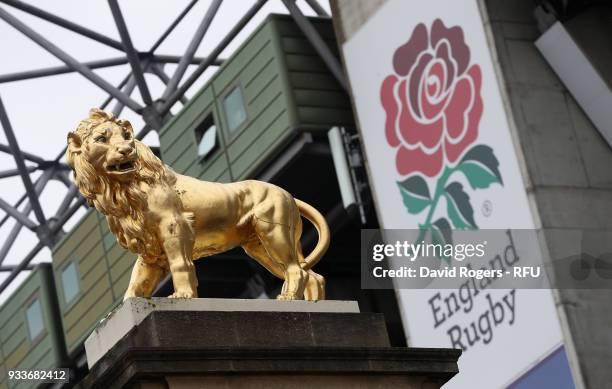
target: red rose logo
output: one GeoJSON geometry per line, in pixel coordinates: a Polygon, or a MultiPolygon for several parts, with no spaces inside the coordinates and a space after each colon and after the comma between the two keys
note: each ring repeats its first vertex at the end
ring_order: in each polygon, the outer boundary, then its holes
{"type": "MultiPolygon", "coordinates": [[[[462,29],[458,26],[447,28],[441,20],[436,19],[429,30],[423,23],[416,26],[407,42],[396,49],[393,58],[394,73],[384,79],[380,91],[381,101],[386,113],[385,134],[390,146],[397,149],[395,164],[401,179],[396,182],[405,210],[412,215],[425,215],[418,221],[419,235],[415,242],[420,242],[428,238],[432,243],[444,245],[453,241],[453,230],[478,229],[477,223],[469,192],[486,189],[495,184],[503,185],[499,162],[492,148],[485,144],[475,144],[483,111],[481,92],[482,75],[480,65],[470,63],[470,51],[465,41],[462,29]]],[[[440,252],[440,258],[451,260],[446,254],[440,252]]]]}
{"type": "Polygon", "coordinates": [[[386,123],[385,128],[387,141],[393,147],[397,147],[396,165],[398,171],[402,176],[418,171],[429,177],[437,176],[446,163],[455,163],[468,147],[477,139],[478,127],[483,111],[483,104],[480,92],[481,86],[481,70],[477,64],[470,65],[470,51],[464,40],[463,31],[459,26],[447,28],[439,18],[433,22],[429,32],[423,23],[416,26],[409,40],[395,51],[393,58],[393,65],[395,73],[386,77],[381,86],[381,100],[386,113],[386,123]]]}

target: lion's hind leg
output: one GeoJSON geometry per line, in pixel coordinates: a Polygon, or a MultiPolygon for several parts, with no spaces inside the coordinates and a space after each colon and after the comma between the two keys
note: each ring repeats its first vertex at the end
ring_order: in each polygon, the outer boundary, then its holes
{"type": "Polygon", "coordinates": [[[307,284],[309,275],[308,272],[304,271],[297,263],[290,263],[285,271],[285,280],[281,292],[276,298],[280,300],[289,300],[304,299],[305,288],[307,284]]]}
{"type": "Polygon", "coordinates": [[[308,272],[301,268],[296,250],[295,240],[290,227],[283,224],[268,221],[255,217],[254,224],[255,231],[267,255],[269,260],[273,262],[270,267],[266,266],[272,273],[278,272],[282,274],[282,278],[285,280],[281,292],[276,299],[285,300],[304,299],[304,291],[308,278],[308,272]]]}
{"type": "Polygon", "coordinates": [[[325,300],[325,281],[324,277],[317,273],[309,269],[308,274],[308,280],[305,287],[304,294],[304,299],[310,301],[325,300]]]}
{"type": "Polygon", "coordinates": [[[284,268],[270,258],[263,245],[259,239],[251,241],[243,245],[242,247],[247,255],[252,258],[258,262],[274,275],[280,279],[284,279],[284,268]]]}
{"type": "MultiPolygon", "coordinates": [[[[321,275],[311,270],[308,270],[308,278],[305,286],[304,293],[304,299],[310,301],[325,300],[325,278],[321,275]]],[[[299,240],[299,235],[297,235],[296,242],[296,250],[300,264],[303,268],[305,264],[301,244],[299,240]]]]}
{"type": "MultiPolygon", "coordinates": [[[[265,248],[263,243],[259,240],[252,241],[242,246],[247,255],[254,259],[258,262],[278,278],[285,280],[287,276],[286,267],[284,264],[272,259],[265,248]]],[[[289,289],[289,283],[286,281],[283,284],[281,292],[278,298],[281,299],[286,299],[283,296],[287,295],[289,289]]],[[[308,282],[309,281],[304,281],[304,289],[308,282]]],[[[305,291],[301,293],[305,293],[305,291]]]]}

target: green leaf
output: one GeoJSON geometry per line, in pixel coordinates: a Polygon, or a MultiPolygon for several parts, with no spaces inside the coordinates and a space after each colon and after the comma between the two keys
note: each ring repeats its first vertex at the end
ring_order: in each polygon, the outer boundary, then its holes
{"type": "Polygon", "coordinates": [[[463,186],[459,183],[455,182],[448,185],[445,189],[445,196],[447,200],[447,207],[448,215],[456,229],[478,229],[474,219],[474,212],[469,200],[469,196],[463,191],[463,186]]]}
{"type": "Polygon", "coordinates": [[[472,188],[475,189],[485,188],[489,187],[492,183],[501,183],[496,175],[482,165],[478,163],[470,161],[467,161],[462,163],[458,166],[457,170],[463,172],[472,188]]]}
{"type": "Polygon", "coordinates": [[[450,224],[446,218],[441,218],[434,222],[431,227],[433,236],[434,232],[438,235],[437,239],[440,244],[453,244],[452,235],[452,228],[450,224]]]}
{"type": "Polygon", "coordinates": [[[503,186],[503,182],[499,168],[499,162],[495,156],[492,148],[488,146],[484,145],[477,145],[469,150],[465,156],[460,160],[460,165],[466,162],[476,163],[487,169],[490,173],[496,177],[498,182],[503,186]]]}
{"type": "Polygon", "coordinates": [[[430,229],[432,241],[433,244],[442,246],[442,255],[439,257],[448,261],[452,258],[444,255],[444,249],[446,244],[452,244],[452,234],[451,227],[448,221],[444,218],[440,218],[435,222],[431,225],[430,229]]]}
{"type": "Polygon", "coordinates": [[[398,185],[415,196],[426,199],[431,199],[430,192],[429,194],[429,189],[425,180],[421,176],[417,175],[413,175],[405,180],[397,183],[398,185]]]}
{"type": "Polygon", "coordinates": [[[419,176],[412,176],[405,180],[397,183],[405,206],[409,213],[414,214],[418,214],[431,204],[431,198],[427,184],[423,178],[419,176]]]}

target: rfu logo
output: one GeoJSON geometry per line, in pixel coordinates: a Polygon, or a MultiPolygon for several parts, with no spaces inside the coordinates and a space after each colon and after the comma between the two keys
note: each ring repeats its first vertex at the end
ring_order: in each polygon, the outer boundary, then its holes
{"type": "Polygon", "coordinates": [[[541,273],[541,268],[538,266],[525,266],[521,267],[517,266],[518,267],[513,267],[513,276],[517,278],[539,278],[541,273]]]}

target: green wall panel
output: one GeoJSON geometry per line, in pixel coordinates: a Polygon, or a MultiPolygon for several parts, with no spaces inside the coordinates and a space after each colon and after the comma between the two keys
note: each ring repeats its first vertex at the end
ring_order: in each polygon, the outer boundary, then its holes
{"type": "Polygon", "coordinates": [[[113,283],[113,291],[114,295],[119,297],[115,302],[117,303],[121,301],[127,289],[129,282],[131,274],[131,264],[130,267],[119,276],[113,283]]]}
{"type": "MultiPolygon", "coordinates": [[[[125,291],[125,287],[122,276],[133,263],[136,256],[119,246],[115,237],[111,234],[105,217],[94,210],[90,210],[83,219],[66,236],[53,250],[53,268],[61,317],[62,326],[65,333],[65,346],[70,354],[75,352],[98,322],[108,313],[112,306],[121,300],[125,291]],[[63,297],[63,286],[61,282],[61,273],[69,261],[74,261],[76,265],[79,292],[72,302],[66,304],[63,297]],[[119,273],[113,279],[113,269],[119,273]]],[[[48,358],[41,355],[41,359],[48,358]]]]}
{"type": "Polygon", "coordinates": [[[54,266],[59,266],[68,258],[74,249],[82,243],[92,232],[98,225],[98,218],[94,210],[89,210],[83,218],[55,247],[53,251],[54,266]]]}
{"type": "MultiPolygon", "coordinates": [[[[295,102],[298,126],[312,130],[318,129],[325,131],[334,126],[355,126],[349,97],[331,73],[316,51],[297,26],[290,20],[286,18],[279,18],[276,23],[276,28],[280,37],[281,47],[284,53],[285,63],[288,74],[289,88],[295,102]]],[[[333,54],[339,56],[332,24],[326,20],[311,19],[314,27],[321,36],[333,54]]]]}
{"type": "Polygon", "coordinates": [[[328,73],[329,71],[325,64],[318,55],[314,54],[309,55],[299,54],[286,54],[285,58],[286,58],[287,67],[289,71],[311,72],[314,73],[328,73]]]}
{"type": "Polygon", "coordinates": [[[351,108],[350,103],[345,97],[344,92],[312,89],[295,89],[294,92],[295,98],[297,103],[300,108],[307,107],[338,108],[342,109],[346,112],[350,112],[351,108]]]}
{"type": "Polygon", "coordinates": [[[227,156],[226,156],[225,152],[219,152],[204,164],[196,160],[192,166],[193,174],[190,176],[198,177],[202,177],[206,172],[209,179],[213,180],[224,172],[228,170],[227,156]]]}
{"type": "Polygon", "coordinates": [[[292,87],[299,89],[330,91],[339,91],[335,84],[336,80],[331,74],[303,72],[291,72],[289,77],[292,87]]]}
{"type": "Polygon", "coordinates": [[[83,343],[98,323],[112,308],[114,304],[111,291],[106,291],[106,292],[96,296],[98,302],[97,305],[105,308],[102,310],[104,314],[96,317],[96,313],[92,313],[82,320],[76,323],[71,329],[66,332],[66,342],[68,346],[68,352],[73,353],[83,343]]]}
{"type": "MultiPolygon", "coordinates": [[[[47,264],[41,264],[36,267],[16,290],[7,299],[0,308],[0,387],[8,387],[7,369],[30,369],[35,368],[42,369],[55,367],[64,362],[65,354],[64,344],[61,338],[60,329],[57,325],[58,315],[52,303],[56,295],[52,285],[52,268],[47,264]],[[39,300],[42,317],[42,332],[32,340],[28,331],[27,310],[35,299],[39,300]]],[[[24,387],[35,387],[29,383],[22,385],[24,387]]],[[[11,383],[10,388],[16,387],[17,383],[11,383]]]]}
{"type": "Polygon", "coordinates": [[[282,111],[273,118],[270,124],[265,131],[258,136],[249,147],[249,152],[243,153],[232,162],[232,171],[234,175],[240,179],[245,179],[249,177],[251,173],[259,169],[263,165],[264,161],[268,159],[271,153],[281,145],[285,139],[293,135],[285,130],[288,123],[288,116],[286,111],[282,111]]]}
{"type": "Polygon", "coordinates": [[[212,85],[215,91],[216,96],[233,82],[236,77],[245,77],[250,78],[249,73],[256,73],[272,54],[271,48],[269,49],[271,37],[271,31],[268,25],[263,24],[256,30],[254,34],[241,45],[227,62],[221,67],[219,72],[212,78],[212,85]]]}
{"type": "Polygon", "coordinates": [[[127,253],[122,257],[111,267],[110,272],[111,280],[114,284],[126,271],[130,271],[135,261],[135,255],[129,255],[132,253],[127,253]]]}
{"type": "MultiPolygon", "coordinates": [[[[263,150],[259,149],[249,149],[253,144],[262,134],[266,132],[279,116],[286,111],[285,107],[280,103],[282,96],[278,93],[276,96],[268,100],[267,103],[253,119],[246,128],[228,147],[228,153],[232,169],[234,169],[233,164],[237,158],[249,153],[256,153],[260,154],[263,150]]],[[[286,130],[286,128],[278,127],[275,129],[277,133],[286,130]]]]}
{"type": "Polygon", "coordinates": [[[165,125],[160,132],[160,145],[170,145],[178,135],[192,125],[201,114],[204,109],[212,104],[214,97],[212,93],[212,89],[204,87],[188,103],[181,111],[179,115],[174,116],[172,120],[165,125]]]}

